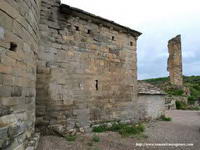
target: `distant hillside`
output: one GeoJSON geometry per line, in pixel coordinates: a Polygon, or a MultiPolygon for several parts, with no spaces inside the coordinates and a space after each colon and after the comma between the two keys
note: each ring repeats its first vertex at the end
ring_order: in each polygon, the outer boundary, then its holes
{"type": "MultiPolygon", "coordinates": [[[[185,96],[187,95],[184,95],[184,91],[181,89],[176,88],[178,87],[172,86],[169,82],[169,77],[165,77],[161,78],[158,78],[143,80],[144,81],[152,84],[160,88],[170,95],[185,96]]],[[[188,98],[190,103],[192,103],[197,100],[200,100],[200,76],[184,76],[184,86],[189,88],[191,93],[191,94],[188,98]]]]}

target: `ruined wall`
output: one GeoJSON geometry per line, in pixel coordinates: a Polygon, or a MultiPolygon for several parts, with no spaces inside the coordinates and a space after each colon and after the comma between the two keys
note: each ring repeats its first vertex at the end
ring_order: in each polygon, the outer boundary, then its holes
{"type": "Polygon", "coordinates": [[[177,37],[171,39],[170,41],[169,39],[168,46],[169,55],[168,62],[168,68],[167,70],[169,71],[170,79],[171,84],[179,86],[182,86],[183,85],[182,68],[182,58],[181,41],[181,36],[180,35],[176,36],[177,37]]]}
{"type": "Polygon", "coordinates": [[[160,118],[165,112],[165,96],[163,95],[149,95],[139,94],[138,99],[138,103],[140,110],[139,108],[140,120],[152,120],[160,118]]]}
{"type": "Polygon", "coordinates": [[[101,24],[97,24],[91,19],[83,19],[85,14],[74,14],[70,9],[69,12],[61,13],[59,7],[59,2],[51,1],[43,1],[42,6],[40,27],[41,33],[40,48],[37,79],[37,125],[45,126],[59,124],[64,125],[68,129],[76,127],[85,127],[90,125],[91,123],[109,120],[136,120],[137,117],[135,105],[137,93],[137,84],[136,51],[136,42],[137,38],[132,35],[123,32],[117,31],[111,27],[107,27],[101,24]]]}
{"type": "Polygon", "coordinates": [[[34,132],[35,114],[35,100],[36,92],[35,88],[36,78],[36,56],[38,48],[38,42],[39,36],[38,31],[39,14],[40,0],[20,0],[16,1],[12,0],[1,0],[0,3],[0,149],[4,149],[7,148],[12,150],[17,149],[24,149],[24,141],[34,132]]]}
{"type": "Polygon", "coordinates": [[[176,109],[176,101],[183,102],[187,104],[188,104],[188,98],[184,96],[166,96],[165,99],[165,104],[168,109],[176,109]]]}

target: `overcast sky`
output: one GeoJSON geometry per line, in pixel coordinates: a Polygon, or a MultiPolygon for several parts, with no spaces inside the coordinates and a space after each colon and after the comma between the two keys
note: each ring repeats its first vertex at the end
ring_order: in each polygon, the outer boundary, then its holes
{"type": "Polygon", "coordinates": [[[71,6],[79,8],[94,14],[114,21],[123,25],[139,31],[143,33],[138,40],[138,47],[137,51],[138,55],[138,79],[154,78],[159,77],[168,76],[167,67],[167,63],[168,53],[167,46],[168,40],[177,35],[181,33],[182,39],[183,63],[183,69],[184,75],[200,75],[200,0],[99,0],[101,1],[93,0],[62,0],[62,2],[71,6]]]}

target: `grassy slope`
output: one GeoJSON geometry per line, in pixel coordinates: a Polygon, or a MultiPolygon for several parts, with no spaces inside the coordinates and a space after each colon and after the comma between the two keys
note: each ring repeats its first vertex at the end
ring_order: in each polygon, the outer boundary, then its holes
{"type": "MultiPolygon", "coordinates": [[[[200,76],[193,76],[187,77],[189,76],[184,76],[184,86],[189,87],[191,94],[192,95],[188,97],[190,102],[192,102],[196,100],[200,99],[200,76]]],[[[182,90],[181,89],[177,89],[177,88],[171,85],[170,85],[169,81],[169,77],[162,77],[164,78],[159,78],[151,79],[143,80],[149,83],[153,84],[159,87],[164,90],[164,91],[170,95],[184,95],[182,90]]]]}

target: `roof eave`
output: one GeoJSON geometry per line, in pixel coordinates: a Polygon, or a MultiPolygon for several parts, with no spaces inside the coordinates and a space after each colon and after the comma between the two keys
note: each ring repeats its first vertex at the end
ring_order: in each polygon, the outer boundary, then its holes
{"type": "MultiPolygon", "coordinates": [[[[84,15],[89,17],[91,20],[96,22],[97,23],[107,26],[110,26],[107,24],[113,25],[113,27],[120,29],[123,31],[132,35],[135,37],[139,37],[142,33],[135,30],[128,28],[130,27],[123,26],[113,21],[100,17],[85,11],[77,8],[75,8],[65,4],[61,4],[60,7],[61,14],[62,13],[68,13],[66,14],[76,12],[84,15]]],[[[84,19],[86,19],[85,17],[84,19]]]]}

